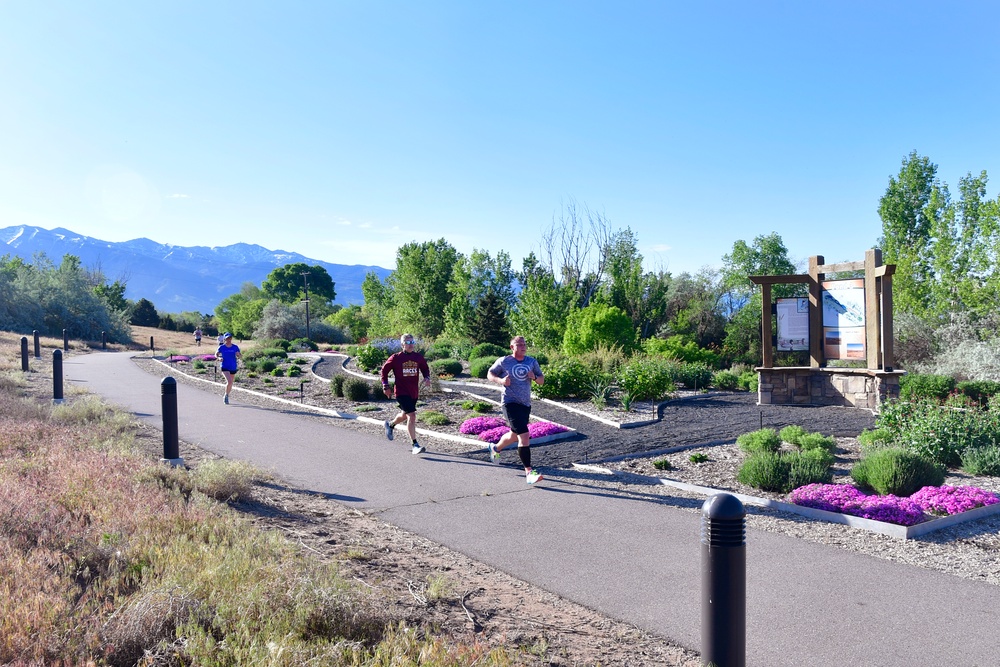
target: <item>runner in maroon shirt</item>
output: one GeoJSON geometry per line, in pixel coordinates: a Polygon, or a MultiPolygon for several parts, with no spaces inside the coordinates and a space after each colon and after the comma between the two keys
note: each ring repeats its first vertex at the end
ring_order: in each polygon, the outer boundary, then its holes
{"type": "Polygon", "coordinates": [[[394,387],[396,400],[401,412],[392,420],[383,422],[387,439],[393,440],[393,426],[406,421],[409,435],[412,442],[412,453],[416,455],[425,451],[424,447],[419,444],[416,438],[416,404],[419,396],[420,382],[420,374],[424,377],[423,384],[430,387],[430,373],[428,365],[423,355],[415,350],[414,337],[410,334],[403,334],[400,339],[403,350],[390,356],[381,368],[381,378],[383,390],[387,398],[392,398],[393,391],[388,382],[389,372],[393,373],[395,380],[394,387]]]}

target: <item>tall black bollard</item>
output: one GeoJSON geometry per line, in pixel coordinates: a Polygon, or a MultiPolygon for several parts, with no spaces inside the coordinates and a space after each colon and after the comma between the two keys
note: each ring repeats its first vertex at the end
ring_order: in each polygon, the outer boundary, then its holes
{"type": "Polygon", "coordinates": [[[33,330],[34,346],[34,356],[37,360],[41,358],[40,351],[40,343],[39,334],[37,330],[33,330]]]}
{"type": "Polygon", "coordinates": [[[63,354],[61,350],[56,349],[53,353],[53,403],[61,403],[64,397],[63,392],[63,367],[62,360],[63,354]]]}
{"type": "Polygon", "coordinates": [[[106,350],[107,348],[106,336],[106,332],[102,331],[101,334],[102,346],[102,350],[106,350]]]}
{"type": "Polygon", "coordinates": [[[68,351],[69,349],[68,337],[68,333],[66,329],[62,329],[63,335],[63,347],[64,351],[68,351]]]}
{"type": "Polygon", "coordinates": [[[179,459],[178,411],[177,406],[177,390],[176,381],[173,377],[167,376],[161,382],[161,405],[164,443],[163,447],[164,453],[163,460],[178,466],[179,459]]]}
{"type": "Polygon", "coordinates": [[[150,349],[151,351],[155,351],[154,343],[154,339],[153,336],[150,336],[150,349]]]}
{"type": "Polygon", "coordinates": [[[745,508],[739,499],[729,493],[719,493],[708,498],[702,506],[702,664],[718,667],[746,667],[746,575],[745,508]]]}
{"type": "Polygon", "coordinates": [[[22,336],[21,341],[21,354],[22,372],[29,372],[28,351],[28,340],[26,336],[22,336]]]}

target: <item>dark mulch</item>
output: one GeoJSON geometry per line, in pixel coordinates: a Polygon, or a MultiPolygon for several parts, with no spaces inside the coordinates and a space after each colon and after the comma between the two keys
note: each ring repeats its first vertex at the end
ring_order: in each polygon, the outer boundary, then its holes
{"type": "MultiPolygon", "coordinates": [[[[764,427],[779,429],[789,425],[799,425],[809,431],[840,437],[855,437],[864,429],[874,427],[875,417],[869,410],[838,407],[757,405],[757,393],[737,392],[721,392],[677,400],[664,407],[660,422],[636,428],[617,429],[538,402],[533,405],[532,414],[576,429],[579,434],[576,438],[535,445],[544,451],[546,466],[567,467],[573,463],[594,462],[625,456],[657,452],[669,448],[730,444],[741,434],[764,427]]],[[[324,360],[313,369],[321,377],[328,377],[341,370],[338,363],[324,360]]],[[[483,396],[495,398],[497,393],[484,390],[483,396]]]]}

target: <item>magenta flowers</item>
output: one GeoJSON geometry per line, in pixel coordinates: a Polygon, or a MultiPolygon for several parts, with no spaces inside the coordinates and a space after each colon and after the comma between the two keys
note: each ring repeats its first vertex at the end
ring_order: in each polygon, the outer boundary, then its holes
{"type": "Polygon", "coordinates": [[[907,526],[914,525],[930,519],[927,513],[938,515],[949,515],[1000,502],[996,494],[974,487],[955,487],[947,485],[939,487],[925,487],[908,498],[903,498],[892,495],[867,495],[852,485],[844,484],[810,484],[793,490],[789,497],[793,504],[907,526]]]}
{"type": "Polygon", "coordinates": [[[995,494],[976,487],[943,485],[939,487],[926,486],[909,497],[926,512],[936,515],[951,515],[1000,502],[1000,498],[995,494]]]}
{"type": "MultiPolygon", "coordinates": [[[[533,438],[540,438],[557,433],[561,433],[570,430],[564,426],[550,422],[531,422],[528,426],[528,435],[533,438]]],[[[499,442],[502,437],[511,429],[501,420],[499,420],[501,425],[481,431],[477,434],[482,442],[499,442]]],[[[495,417],[477,417],[462,423],[460,430],[463,433],[471,433],[471,431],[465,431],[466,424],[477,419],[498,419],[495,417]]]]}
{"type": "Polygon", "coordinates": [[[460,427],[460,432],[464,434],[479,435],[485,431],[505,426],[505,422],[502,418],[485,416],[479,417],[471,418],[463,422],[460,427]]]}

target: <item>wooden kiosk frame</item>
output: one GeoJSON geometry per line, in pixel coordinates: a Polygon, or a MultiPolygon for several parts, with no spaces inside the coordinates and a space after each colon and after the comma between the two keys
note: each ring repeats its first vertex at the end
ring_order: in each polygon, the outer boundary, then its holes
{"type": "Polygon", "coordinates": [[[750,276],[751,282],[762,287],[762,365],[757,369],[759,378],[758,404],[836,405],[875,409],[888,398],[899,397],[899,378],[904,372],[893,369],[892,276],[896,266],[882,264],[881,249],[866,250],[864,261],[825,265],[823,256],[810,256],[808,274],[773,276],[750,276]],[[826,274],[864,270],[865,336],[866,368],[827,367],[823,342],[822,284],[826,274]],[[772,333],[772,284],[804,283],[809,287],[809,343],[810,363],[808,367],[775,367],[772,333]]]}

